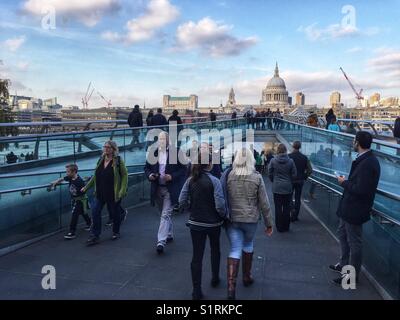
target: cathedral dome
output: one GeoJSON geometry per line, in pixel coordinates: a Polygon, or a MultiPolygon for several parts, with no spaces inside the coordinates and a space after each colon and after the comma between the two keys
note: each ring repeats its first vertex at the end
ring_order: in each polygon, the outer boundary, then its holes
{"type": "Polygon", "coordinates": [[[269,80],[267,84],[267,88],[281,88],[286,90],[286,86],[285,83],[283,79],[279,77],[279,72],[278,65],[276,65],[274,77],[269,80]]]}
{"type": "Polygon", "coordinates": [[[289,105],[289,94],[286,89],[286,85],[284,80],[279,76],[279,71],[278,64],[276,64],[274,76],[269,80],[266,87],[262,92],[262,97],[260,103],[261,106],[276,108],[280,107],[284,108],[289,105]]]}

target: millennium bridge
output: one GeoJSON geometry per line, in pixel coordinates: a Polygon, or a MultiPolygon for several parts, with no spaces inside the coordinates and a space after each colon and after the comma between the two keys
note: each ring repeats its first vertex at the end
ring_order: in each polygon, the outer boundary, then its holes
{"type": "MultiPolygon", "coordinates": [[[[0,139],[3,157],[11,152],[18,157],[18,161],[0,161],[0,299],[190,299],[191,285],[190,268],[191,250],[190,233],[185,225],[187,214],[174,214],[175,241],[171,243],[162,257],[157,256],[154,248],[159,219],[158,211],[149,205],[149,184],[143,173],[147,145],[146,134],[155,127],[129,128],[110,122],[109,127],[92,129],[87,123],[70,123],[71,127],[85,126],[70,132],[42,130],[0,139]],[[82,229],[74,241],[64,241],[62,234],[68,226],[70,215],[70,202],[67,186],[63,184],[54,190],[49,187],[50,182],[64,176],[64,165],[71,162],[77,163],[81,177],[90,177],[105,141],[112,139],[117,142],[129,172],[129,190],[123,204],[129,211],[128,217],[122,226],[120,241],[109,241],[108,229],[104,228],[100,245],[88,248],[84,245],[88,234],[82,229]],[[43,277],[42,268],[47,265],[55,266],[57,274],[57,290],[43,290],[41,283],[43,277]],[[25,161],[20,161],[22,154],[32,155],[25,161]]],[[[346,290],[332,285],[330,281],[335,275],[328,270],[328,265],[337,261],[339,254],[339,247],[336,236],[337,221],[336,210],[342,191],[335,178],[338,173],[347,175],[355,155],[352,148],[353,135],[306,126],[295,119],[271,119],[273,126],[256,126],[254,148],[259,151],[266,146],[271,149],[280,142],[289,146],[295,140],[302,141],[302,152],[310,158],[314,169],[304,188],[300,221],[292,225],[290,233],[280,234],[275,232],[271,238],[265,237],[260,227],[255,241],[254,284],[251,288],[238,288],[238,299],[400,299],[400,146],[376,135],[372,148],[381,165],[382,171],[371,220],[364,225],[364,262],[361,280],[356,290],[346,290]]],[[[244,140],[248,125],[245,119],[239,118],[234,120],[222,119],[212,123],[206,120],[185,122],[180,129],[191,129],[200,134],[202,129],[227,130],[244,140]]],[[[204,265],[204,291],[206,299],[225,299],[226,280],[216,289],[208,287],[209,261],[206,253],[204,265]]],[[[222,257],[227,256],[228,244],[224,233],[222,239],[222,257]]],[[[223,142],[223,159],[230,159],[229,146],[223,142]]],[[[225,259],[221,259],[221,277],[225,276],[225,259]]],[[[265,179],[271,201],[270,181],[265,179]]]]}

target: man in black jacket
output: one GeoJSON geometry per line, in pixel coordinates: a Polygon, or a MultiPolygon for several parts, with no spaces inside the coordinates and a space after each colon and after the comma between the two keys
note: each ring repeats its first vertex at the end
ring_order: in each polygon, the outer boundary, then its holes
{"type": "Polygon", "coordinates": [[[158,107],[156,115],[155,114],[152,118],[152,126],[161,126],[168,125],[168,122],[164,115],[162,113],[162,109],[158,107]]]}
{"type": "MultiPolygon", "coordinates": [[[[132,111],[129,115],[128,119],[128,123],[131,128],[139,128],[143,127],[143,119],[141,111],[140,113],[139,105],[135,105],[133,110],[132,111]]],[[[131,145],[133,145],[139,143],[139,141],[140,129],[136,129],[132,130],[132,140],[131,145]]]]}
{"type": "Polygon", "coordinates": [[[302,189],[305,181],[312,173],[312,168],[310,160],[304,155],[300,152],[301,146],[301,141],[294,141],[292,146],[294,150],[288,156],[294,161],[297,171],[296,177],[292,180],[293,190],[294,195],[295,199],[294,206],[291,211],[291,222],[299,221],[298,217],[301,205],[301,199],[302,189]]]}
{"type": "MultiPolygon", "coordinates": [[[[358,131],[353,142],[354,149],[358,154],[356,160],[353,161],[348,179],[342,176],[338,176],[338,182],[343,188],[343,194],[337,212],[339,219],[338,235],[341,247],[341,258],[338,264],[329,266],[331,270],[341,273],[343,267],[349,265],[355,268],[357,281],[361,270],[362,260],[362,225],[369,220],[374,201],[376,191],[378,186],[380,175],[380,165],[378,160],[370,149],[373,139],[370,133],[363,131],[358,131]]],[[[340,286],[344,280],[347,284],[349,275],[346,273],[339,278],[332,281],[340,286]]]]}

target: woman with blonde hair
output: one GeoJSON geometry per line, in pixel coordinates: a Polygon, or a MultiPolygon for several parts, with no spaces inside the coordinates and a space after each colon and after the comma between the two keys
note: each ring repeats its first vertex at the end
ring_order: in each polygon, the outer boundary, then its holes
{"type": "Polygon", "coordinates": [[[256,172],[255,167],[255,160],[253,154],[249,149],[243,148],[236,153],[232,167],[226,170],[221,178],[221,182],[225,198],[226,207],[230,222],[226,225],[226,230],[231,246],[227,264],[228,299],[235,300],[236,280],[239,268],[240,260],[242,257],[243,284],[247,286],[251,285],[254,281],[251,275],[252,262],[254,249],[253,243],[259,218],[261,213],[264,219],[265,232],[269,237],[272,233],[272,220],[270,212],[270,207],[264,182],[260,173],[256,172]]]}
{"type": "Polygon", "coordinates": [[[87,241],[87,245],[92,245],[98,242],[101,231],[101,211],[106,204],[113,222],[113,233],[112,240],[117,240],[120,236],[120,230],[121,216],[120,205],[122,198],[126,196],[128,181],[128,174],[127,169],[122,159],[118,154],[118,147],[116,143],[110,140],[104,143],[102,156],[97,163],[95,173],[84,188],[82,188],[82,193],[94,187],[95,198],[92,207],[92,220],[91,235],[87,241]]]}

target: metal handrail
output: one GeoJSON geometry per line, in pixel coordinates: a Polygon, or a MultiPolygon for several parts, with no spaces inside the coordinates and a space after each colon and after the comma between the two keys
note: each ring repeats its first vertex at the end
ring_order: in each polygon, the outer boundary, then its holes
{"type": "MultiPolygon", "coordinates": [[[[34,122],[20,122],[4,123],[0,123],[0,127],[37,127],[44,126],[42,127],[49,126],[77,125],[100,124],[124,124],[128,125],[127,119],[113,120],[93,120],[87,119],[89,120],[80,120],[60,121],[56,121],[34,122]]],[[[196,117],[186,116],[179,117],[183,120],[190,120],[209,119],[209,116],[200,116],[196,117]]],[[[217,115],[217,117],[225,117],[225,115],[217,115]]],[[[145,124],[142,126],[146,126],[145,124]]]]}
{"type": "MultiPolygon", "coordinates": [[[[113,132],[129,130],[157,129],[161,129],[170,126],[168,123],[164,125],[156,126],[130,127],[122,128],[116,128],[100,130],[92,131],[94,130],[84,131],[69,132],[57,133],[51,133],[37,134],[18,136],[8,136],[0,137],[0,141],[6,141],[11,139],[13,143],[14,142],[29,140],[36,138],[44,138],[42,137],[56,138],[62,136],[84,135],[88,133],[92,134],[96,134],[108,132],[113,132]]],[[[204,125],[206,124],[227,122],[230,121],[236,121],[243,120],[243,118],[238,118],[234,119],[227,119],[212,121],[208,121],[189,123],[185,123],[173,126],[194,126],[200,124],[204,125]]]]}
{"type": "MultiPolygon", "coordinates": [[[[344,132],[330,131],[324,128],[314,127],[294,122],[285,119],[281,119],[279,120],[284,121],[291,124],[307,128],[307,129],[318,130],[322,132],[328,132],[332,134],[341,135],[347,137],[354,138],[354,135],[350,134],[344,132]]],[[[395,143],[388,142],[383,140],[373,139],[373,143],[378,144],[376,145],[381,145],[396,149],[400,149],[400,145],[395,143]]]]}
{"type": "MultiPolygon", "coordinates": [[[[34,186],[17,188],[4,190],[0,190],[0,196],[3,194],[13,193],[16,192],[21,192],[35,190],[40,189],[47,188],[52,185],[51,184],[51,183],[47,184],[39,185],[34,186]]],[[[128,177],[139,175],[143,175],[144,173],[142,170],[141,172],[131,173],[128,174],[128,177]]],[[[62,182],[61,184],[67,184],[66,182],[62,182]]]]}
{"type": "MultiPolygon", "coordinates": [[[[65,170],[60,170],[62,171],[53,171],[39,172],[37,173],[33,172],[25,173],[18,173],[0,174],[0,179],[9,178],[17,178],[26,177],[37,176],[52,175],[56,175],[65,174],[65,170]]],[[[132,165],[126,165],[127,168],[143,167],[143,164],[134,164],[132,165]]],[[[91,168],[87,169],[79,169],[79,171],[93,171],[94,169],[95,168],[91,168]]]]}
{"type": "MultiPolygon", "coordinates": [[[[397,220],[374,208],[373,207],[372,211],[382,219],[388,221],[392,224],[397,226],[400,227],[400,221],[397,220]]],[[[317,184],[318,184],[327,189],[339,195],[343,195],[343,193],[336,189],[320,181],[315,179],[316,178],[309,177],[308,179],[312,181],[317,184]]]]}
{"type": "MultiPolygon", "coordinates": [[[[393,200],[400,201],[400,195],[392,193],[388,191],[383,190],[378,188],[377,191],[377,193],[393,200]]],[[[332,178],[336,178],[336,176],[332,174],[318,170],[318,169],[313,168],[313,171],[318,173],[332,178]]]]}

